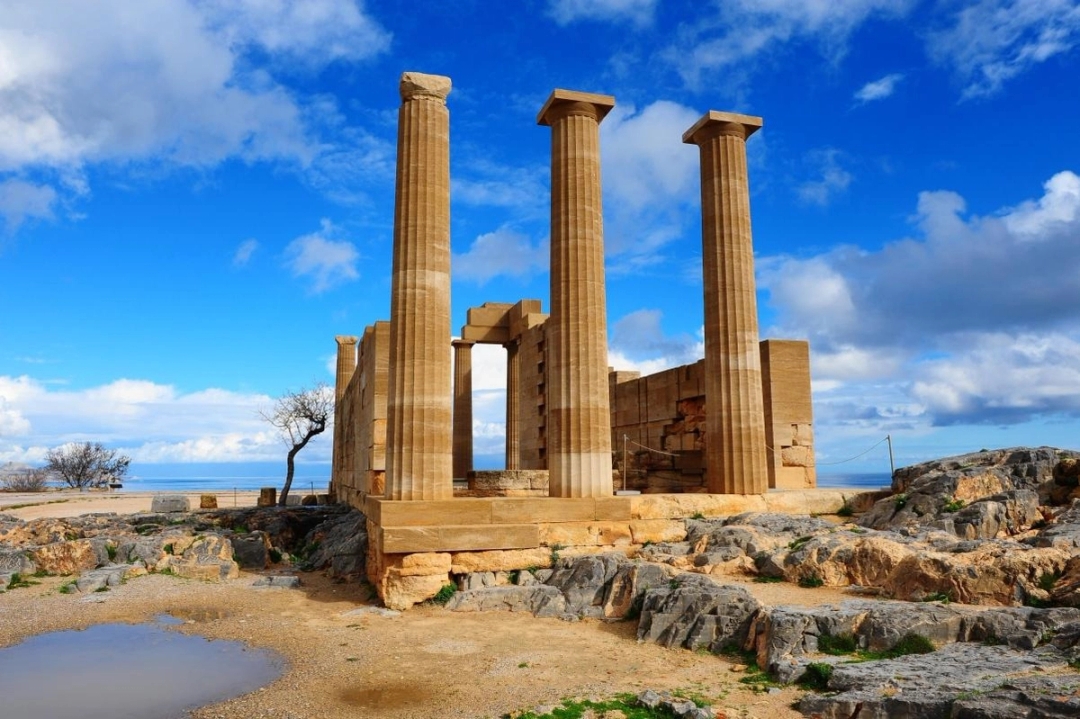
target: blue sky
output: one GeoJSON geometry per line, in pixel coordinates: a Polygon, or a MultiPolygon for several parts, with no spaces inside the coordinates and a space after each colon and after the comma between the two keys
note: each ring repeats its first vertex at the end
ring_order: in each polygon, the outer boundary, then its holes
{"type": "MultiPolygon", "coordinates": [[[[258,414],[277,394],[319,380],[331,382],[335,334],[355,333],[388,315],[398,77],[407,70],[450,75],[454,330],[464,323],[466,309],[486,301],[547,300],[549,132],[534,116],[554,87],[613,94],[618,104],[601,126],[611,365],[650,372],[702,356],[698,154],[680,135],[709,108],[762,115],[766,126],[748,142],[762,335],[811,340],[819,471],[867,471],[887,468],[883,446],[856,462],[834,466],[892,433],[899,464],[996,445],[1080,445],[1080,3],[1063,0],[744,0],[681,2],[630,0],[414,3],[314,0],[0,1],[0,461],[37,462],[48,448],[71,440],[100,440],[131,455],[136,475],[164,465],[275,462],[285,451],[258,414]]],[[[499,349],[476,353],[476,444],[480,464],[495,464],[502,451],[503,357],[499,349]]],[[[326,462],[331,444],[325,436],[304,451],[308,462],[326,462]]]]}

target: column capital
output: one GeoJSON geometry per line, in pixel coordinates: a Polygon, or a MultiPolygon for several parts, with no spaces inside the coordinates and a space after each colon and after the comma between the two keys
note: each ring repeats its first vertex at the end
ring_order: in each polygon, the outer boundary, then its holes
{"type": "Polygon", "coordinates": [[[476,344],[476,342],[471,340],[459,339],[454,339],[451,343],[455,349],[460,348],[470,348],[476,344]]]}
{"type": "Polygon", "coordinates": [[[339,335],[335,336],[336,345],[343,346],[355,346],[359,338],[356,336],[339,335]]]}
{"type": "Polygon", "coordinates": [[[762,117],[710,110],[683,134],[683,142],[687,144],[699,144],[706,140],[719,135],[734,135],[746,140],[756,131],[762,127],[763,121],[762,117]]]}
{"type": "Polygon", "coordinates": [[[599,124],[615,105],[615,97],[608,95],[590,93],[561,89],[554,89],[537,116],[537,125],[551,126],[552,122],[567,114],[579,113],[592,115],[599,124]]]}
{"type": "Polygon", "coordinates": [[[444,103],[451,90],[451,79],[446,76],[428,74],[416,72],[404,72],[401,77],[399,87],[401,98],[403,102],[414,100],[430,100],[444,103]]]}

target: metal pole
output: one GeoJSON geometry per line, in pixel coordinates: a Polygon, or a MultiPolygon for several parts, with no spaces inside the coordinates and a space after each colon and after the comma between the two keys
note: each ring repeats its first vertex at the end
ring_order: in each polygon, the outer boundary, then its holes
{"type": "Polygon", "coordinates": [[[890,479],[895,473],[895,466],[894,462],[893,449],[891,441],[891,435],[887,434],[886,440],[887,440],[889,450],[890,466],[891,472],[890,479]]]}

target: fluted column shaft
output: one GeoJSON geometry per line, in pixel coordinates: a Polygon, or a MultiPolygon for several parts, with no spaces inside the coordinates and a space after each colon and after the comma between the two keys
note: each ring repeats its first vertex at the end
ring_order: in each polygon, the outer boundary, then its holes
{"type": "Polygon", "coordinates": [[[341,474],[345,469],[343,447],[348,429],[341,420],[341,416],[338,408],[356,368],[356,345],[358,340],[357,336],[335,336],[337,347],[337,361],[335,379],[335,418],[333,434],[332,461],[332,467],[329,493],[333,494],[341,474]]]}
{"type": "Polygon", "coordinates": [[[612,97],[556,90],[542,109],[537,122],[552,126],[550,280],[551,309],[547,338],[549,495],[555,497],[595,497],[613,494],[607,359],[606,305],[599,140],[599,123],[614,104],[612,97]]]}
{"type": "Polygon", "coordinates": [[[684,135],[684,142],[700,146],[701,174],[705,324],[706,466],[708,490],[712,493],[761,494],[768,490],[764,413],[745,141],[762,124],[761,118],[711,111],[684,135]]]}
{"type": "Polygon", "coordinates": [[[520,399],[521,395],[519,341],[515,339],[505,345],[507,353],[506,412],[505,469],[510,470],[520,470],[520,399]]]}
{"type": "Polygon", "coordinates": [[[458,340],[453,342],[454,352],[453,453],[453,478],[464,479],[473,468],[473,425],[472,384],[472,348],[474,343],[470,341],[458,340]]]}
{"type": "Polygon", "coordinates": [[[449,116],[445,101],[450,89],[450,78],[405,72],[400,87],[402,102],[399,113],[389,361],[386,498],[398,500],[435,500],[452,498],[452,401],[450,339],[449,116]]]}

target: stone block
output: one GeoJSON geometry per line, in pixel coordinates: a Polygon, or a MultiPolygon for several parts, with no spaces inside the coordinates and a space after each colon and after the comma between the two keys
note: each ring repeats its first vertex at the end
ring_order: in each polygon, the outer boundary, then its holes
{"type": "Polygon", "coordinates": [[[775,489],[780,490],[802,490],[811,489],[813,486],[809,479],[807,468],[799,466],[793,467],[787,466],[783,466],[776,469],[776,482],[775,489]]]}
{"type": "MultiPolygon", "coordinates": [[[[796,467],[801,468],[813,465],[813,456],[811,448],[806,446],[792,446],[790,447],[783,447],[781,451],[782,465],[785,467],[796,467]]],[[[778,481],[778,487],[780,486],[778,481]]]]}
{"type": "Polygon", "coordinates": [[[595,499],[588,497],[582,498],[550,498],[536,499],[496,498],[491,500],[491,522],[498,524],[588,521],[595,519],[595,499]]]}
{"type": "Polygon", "coordinates": [[[492,523],[492,500],[483,498],[472,499],[463,498],[454,500],[412,501],[378,500],[375,504],[375,512],[372,518],[379,525],[385,527],[420,527],[434,524],[461,525],[488,524],[492,523]]]}
{"type": "Polygon", "coordinates": [[[633,543],[633,537],[629,522],[605,522],[594,525],[597,535],[597,544],[601,546],[625,546],[633,543]]]}
{"type": "Polygon", "coordinates": [[[388,609],[400,611],[406,610],[417,604],[432,598],[437,594],[442,587],[450,582],[449,575],[443,574],[401,576],[395,569],[390,569],[381,583],[381,598],[388,609]]]}
{"type": "Polygon", "coordinates": [[[632,515],[632,504],[631,497],[601,497],[595,498],[595,508],[594,519],[599,520],[629,520],[632,515]]]}
{"type": "Polygon", "coordinates": [[[764,511],[793,514],[833,514],[844,505],[846,497],[850,497],[855,493],[850,491],[814,489],[808,490],[804,489],[800,491],[781,491],[769,492],[762,497],[766,507],[764,511]]]}
{"type": "Polygon", "coordinates": [[[651,519],[653,520],[635,520],[630,522],[630,529],[634,544],[672,542],[677,542],[685,540],[687,535],[685,524],[682,520],[651,519]]]}
{"type": "Polygon", "coordinates": [[[400,576],[412,576],[438,574],[448,574],[451,570],[451,553],[416,553],[402,556],[398,570],[400,576]]]}
{"type": "Polygon", "coordinates": [[[596,530],[592,524],[587,522],[566,522],[564,523],[548,523],[539,525],[539,536],[541,544],[547,546],[560,545],[564,547],[584,545],[589,546],[594,546],[598,544],[596,530]]]}
{"type": "Polygon", "coordinates": [[[488,571],[496,572],[535,567],[546,567],[550,565],[550,549],[538,548],[511,550],[499,550],[476,552],[457,552],[452,555],[451,572],[455,574],[488,571]]]}
{"type": "Polygon", "coordinates": [[[202,494],[200,497],[200,509],[217,509],[218,507],[217,496],[214,494],[202,494]]]}
{"type": "Polygon", "coordinates": [[[401,554],[417,552],[435,552],[530,548],[539,546],[539,533],[537,524],[522,525],[479,525],[424,527],[385,527],[381,529],[382,551],[388,554],[401,554]]]}
{"type": "Polygon", "coordinates": [[[151,511],[155,513],[174,513],[190,511],[190,502],[185,495],[173,494],[160,494],[154,496],[151,505],[151,511]]]}
{"type": "Polygon", "coordinates": [[[257,507],[272,507],[276,505],[276,487],[264,487],[260,489],[260,494],[257,503],[257,507]]]}

